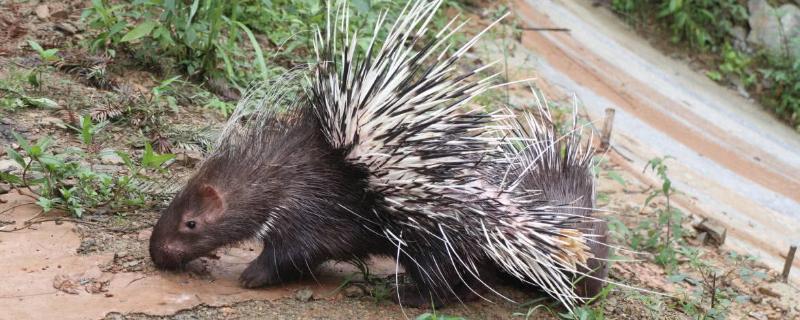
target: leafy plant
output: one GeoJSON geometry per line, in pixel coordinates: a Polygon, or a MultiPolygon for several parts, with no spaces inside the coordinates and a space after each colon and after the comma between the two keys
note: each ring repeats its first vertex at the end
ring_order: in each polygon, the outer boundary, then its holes
{"type": "Polygon", "coordinates": [[[718,71],[710,71],[706,74],[713,80],[718,81],[722,81],[724,76],[739,79],[745,88],[754,84],[757,79],[755,74],[751,71],[750,67],[752,63],[752,58],[746,54],[736,50],[727,42],[723,45],[721,54],[722,62],[719,66],[718,71]]]}
{"type": "MultiPolygon", "coordinates": [[[[314,27],[325,23],[326,13],[324,2],[317,0],[273,0],[269,1],[251,0],[223,1],[204,0],[178,1],[145,0],[113,4],[106,0],[92,0],[92,5],[83,12],[82,17],[90,27],[101,31],[89,44],[90,48],[97,50],[106,50],[113,54],[120,48],[134,52],[145,60],[156,60],[163,56],[173,59],[179,70],[193,79],[226,79],[235,86],[244,87],[252,80],[271,76],[295,65],[310,62],[312,58],[312,42],[314,27]],[[271,48],[267,57],[262,50],[262,46],[271,48]],[[276,61],[279,65],[269,65],[266,61],[276,61]]],[[[399,13],[404,3],[390,0],[359,0],[343,2],[352,7],[350,21],[352,29],[370,29],[381,16],[383,10],[391,8],[390,15],[399,13]]],[[[371,31],[359,33],[358,44],[364,49],[373,35],[371,31]]],[[[447,1],[447,6],[454,6],[455,1],[447,1]]]]}
{"type": "Polygon", "coordinates": [[[106,207],[121,211],[138,208],[145,204],[147,196],[136,187],[136,181],[147,179],[139,174],[139,166],[132,161],[128,155],[122,152],[116,152],[124,160],[128,174],[124,175],[113,175],[92,170],[90,166],[83,164],[83,161],[91,160],[80,149],[66,148],[62,153],[52,153],[51,148],[53,141],[50,137],[42,138],[33,143],[14,132],[15,138],[23,152],[21,153],[11,148],[6,149],[7,155],[21,167],[21,174],[3,173],[0,179],[16,187],[26,188],[35,199],[37,204],[46,212],[55,209],[66,211],[77,217],[81,217],[86,211],[106,207]]]}
{"type": "Polygon", "coordinates": [[[760,70],[765,79],[772,83],[767,94],[762,95],[762,99],[766,105],[771,107],[777,115],[786,120],[800,132],[800,59],[793,60],[788,58],[773,57],[769,59],[771,67],[760,70]]]}
{"type": "Polygon", "coordinates": [[[28,40],[29,46],[37,52],[42,63],[33,69],[28,75],[27,80],[29,84],[38,89],[41,89],[42,83],[42,73],[46,67],[46,63],[50,63],[58,60],[61,58],[57,55],[58,49],[54,48],[44,50],[37,42],[32,40],[28,40]]]}

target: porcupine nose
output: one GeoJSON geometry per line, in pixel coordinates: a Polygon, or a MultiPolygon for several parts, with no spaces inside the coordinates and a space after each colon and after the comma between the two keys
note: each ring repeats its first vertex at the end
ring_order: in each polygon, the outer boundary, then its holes
{"type": "Polygon", "coordinates": [[[151,242],[149,250],[151,258],[153,261],[156,267],[160,269],[171,270],[179,269],[183,263],[183,251],[180,246],[173,243],[169,243],[157,241],[155,242],[151,242]]]}

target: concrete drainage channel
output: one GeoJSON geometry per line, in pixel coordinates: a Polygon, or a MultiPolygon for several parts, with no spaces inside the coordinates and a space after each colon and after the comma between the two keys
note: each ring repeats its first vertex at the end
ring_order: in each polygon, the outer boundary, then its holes
{"type": "MultiPolygon", "coordinates": [[[[719,221],[728,229],[728,246],[755,255],[774,268],[781,271],[790,245],[800,242],[800,135],[769,115],[756,104],[738,95],[735,91],[723,88],[681,62],[670,59],[658,52],[605,9],[592,7],[588,1],[558,1],[518,0],[518,18],[530,28],[558,28],[561,32],[525,31],[522,40],[523,46],[514,56],[533,56],[537,73],[555,92],[576,94],[592,121],[602,120],[605,107],[617,109],[613,140],[616,152],[609,157],[632,171],[640,172],[648,160],[654,157],[669,155],[676,158],[669,163],[674,185],[685,194],[677,203],[690,212],[719,221]]],[[[800,284],[800,271],[791,274],[792,281],[800,284]]],[[[794,269],[800,269],[800,261],[794,261],[794,269]]],[[[643,180],[653,180],[642,174],[643,180]]]]}

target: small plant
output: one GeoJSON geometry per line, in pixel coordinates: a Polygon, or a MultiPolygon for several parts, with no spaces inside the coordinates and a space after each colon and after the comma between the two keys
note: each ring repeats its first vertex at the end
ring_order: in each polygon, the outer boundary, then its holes
{"type": "MultiPolygon", "coordinates": [[[[651,203],[656,197],[663,196],[666,201],[665,207],[657,207],[655,211],[656,219],[648,219],[641,221],[637,227],[630,234],[630,246],[635,250],[643,249],[655,252],[655,262],[667,268],[668,272],[676,268],[678,260],[677,253],[674,244],[681,244],[684,231],[681,225],[683,213],[670,205],[670,197],[674,191],[668,173],[668,167],[665,162],[669,157],[651,159],[644,170],[650,169],[655,172],[662,182],[660,188],[652,191],[645,201],[644,207],[651,203]],[[663,234],[662,230],[667,230],[663,234]]],[[[624,233],[630,231],[625,228],[624,233]]],[[[614,228],[619,228],[615,224],[614,228]]]]}
{"type": "MultiPolygon", "coordinates": [[[[90,27],[101,31],[88,45],[92,50],[105,50],[113,55],[120,49],[132,52],[144,61],[156,61],[164,56],[172,59],[179,70],[191,79],[225,79],[236,87],[242,88],[253,80],[268,78],[298,64],[311,62],[313,53],[312,42],[314,27],[325,24],[326,12],[324,1],[314,0],[293,1],[289,0],[256,1],[252,0],[222,1],[201,0],[183,1],[148,0],[118,3],[103,0],[92,0],[92,6],[83,11],[82,18],[90,27]],[[262,46],[271,48],[265,56],[262,46]],[[278,65],[268,65],[266,61],[276,61],[278,65]]],[[[353,29],[367,29],[371,31],[359,33],[358,43],[361,50],[365,50],[372,36],[371,29],[386,8],[392,14],[399,13],[405,2],[384,0],[340,2],[351,6],[350,24],[353,29]]],[[[434,23],[442,26],[449,19],[438,19],[434,23]]],[[[457,7],[456,1],[446,1],[446,6],[457,7]]]]}
{"type": "Polygon", "coordinates": [[[771,67],[760,70],[765,79],[771,83],[768,93],[762,96],[762,100],[768,107],[772,108],[777,115],[786,120],[800,132],[800,59],[778,58],[770,58],[770,63],[771,67]]]}
{"type": "Polygon", "coordinates": [[[51,148],[53,140],[46,137],[32,143],[18,134],[14,133],[17,142],[22,150],[22,154],[11,148],[6,149],[7,154],[21,167],[21,174],[1,173],[0,179],[16,187],[21,187],[27,189],[36,202],[45,212],[55,209],[62,210],[80,218],[87,210],[106,208],[122,211],[138,208],[146,204],[147,196],[136,187],[136,182],[147,178],[140,175],[140,167],[131,160],[130,156],[122,152],[115,152],[124,161],[128,174],[124,175],[113,175],[92,170],[91,166],[83,165],[84,161],[92,161],[80,149],[66,148],[62,153],[52,153],[51,148]]]}
{"type": "Polygon", "coordinates": [[[718,71],[710,71],[706,73],[712,80],[719,81],[723,80],[724,76],[735,78],[740,80],[743,86],[746,88],[754,84],[757,80],[755,75],[751,72],[750,67],[752,63],[752,58],[745,54],[737,51],[727,42],[723,45],[721,55],[723,60],[718,69],[718,71]]]}
{"type": "Polygon", "coordinates": [[[37,89],[41,89],[42,83],[42,73],[47,66],[47,63],[55,62],[61,58],[57,55],[58,49],[54,48],[44,50],[36,41],[30,40],[28,42],[29,46],[37,52],[42,63],[32,70],[28,75],[27,79],[29,84],[37,89]]]}

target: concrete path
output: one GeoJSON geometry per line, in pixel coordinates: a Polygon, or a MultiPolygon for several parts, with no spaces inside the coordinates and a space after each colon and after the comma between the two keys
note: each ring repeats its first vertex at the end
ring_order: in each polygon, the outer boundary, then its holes
{"type": "MultiPolygon", "coordinates": [[[[569,32],[548,32],[524,31],[522,39],[523,47],[513,55],[528,54],[540,78],[563,93],[574,93],[584,106],[590,118],[598,122],[602,120],[604,109],[609,107],[617,109],[613,140],[616,150],[609,158],[639,173],[650,158],[669,155],[675,158],[668,163],[674,186],[685,194],[677,203],[690,212],[718,220],[728,228],[728,246],[759,256],[773,267],[780,269],[790,244],[800,242],[800,135],[733,90],[722,87],[705,77],[702,70],[693,70],[683,62],[665,56],[652,47],[606,9],[593,7],[586,1],[517,0],[516,15],[529,27],[548,27],[567,28],[569,32]]],[[[800,259],[796,260],[793,280],[800,280],[800,259]]],[[[654,177],[642,175],[642,179],[655,183],[654,177]]]]}

